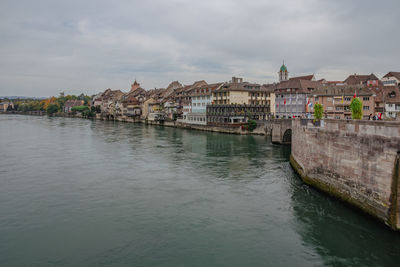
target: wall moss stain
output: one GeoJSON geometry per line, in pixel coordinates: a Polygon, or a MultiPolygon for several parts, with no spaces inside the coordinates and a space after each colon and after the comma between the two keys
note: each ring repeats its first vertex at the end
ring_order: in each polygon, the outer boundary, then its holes
{"type": "Polygon", "coordinates": [[[319,178],[312,178],[305,174],[303,170],[293,157],[291,154],[290,159],[290,163],[295,171],[301,178],[303,182],[322,192],[327,194],[332,197],[340,200],[346,204],[350,205],[357,208],[361,211],[370,216],[390,226],[384,217],[377,216],[380,212],[373,206],[361,201],[359,201],[350,194],[346,192],[342,191],[335,186],[327,183],[322,182],[319,178]]]}
{"type": "Polygon", "coordinates": [[[391,191],[390,198],[389,216],[388,221],[389,226],[393,228],[394,229],[400,230],[399,206],[399,201],[398,197],[399,189],[400,183],[399,185],[400,167],[400,155],[399,152],[396,156],[394,166],[391,191]]]}
{"type": "Polygon", "coordinates": [[[400,137],[396,128],[400,128],[400,124],[382,122],[325,120],[325,127],[317,129],[300,124],[300,120],[293,120],[292,153],[290,162],[294,169],[300,176],[304,182],[361,210],[384,222],[393,229],[399,230],[400,226],[399,204],[399,163],[394,167],[394,159],[400,149],[400,137]],[[359,133],[350,132],[349,129],[355,129],[359,128],[359,133]]]}

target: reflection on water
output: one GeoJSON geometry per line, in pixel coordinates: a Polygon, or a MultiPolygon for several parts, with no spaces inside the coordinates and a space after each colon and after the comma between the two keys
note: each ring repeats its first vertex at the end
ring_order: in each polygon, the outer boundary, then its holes
{"type": "Polygon", "coordinates": [[[0,147],[3,152],[0,167],[0,266],[195,266],[311,266],[315,265],[354,266],[395,266],[400,257],[400,236],[384,226],[303,184],[288,164],[291,147],[271,145],[269,137],[230,135],[134,124],[75,119],[1,115],[0,120],[0,147]]]}

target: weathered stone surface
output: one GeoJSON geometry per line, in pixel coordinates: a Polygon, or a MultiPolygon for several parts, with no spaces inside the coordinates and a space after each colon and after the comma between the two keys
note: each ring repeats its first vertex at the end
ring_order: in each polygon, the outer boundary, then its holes
{"type": "Polygon", "coordinates": [[[395,229],[400,229],[400,213],[399,180],[398,165],[398,152],[400,152],[400,124],[392,122],[370,121],[325,120],[325,127],[321,128],[313,127],[310,123],[306,125],[301,125],[300,120],[296,118],[292,124],[292,152],[291,161],[292,165],[299,173],[304,181],[330,194],[356,206],[368,213],[378,218],[395,229]]]}
{"type": "Polygon", "coordinates": [[[285,132],[291,129],[292,120],[290,119],[278,119],[276,120],[272,120],[271,123],[272,132],[271,134],[272,138],[271,139],[272,143],[285,144],[290,144],[290,141],[284,140],[284,138],[285,132]]]}

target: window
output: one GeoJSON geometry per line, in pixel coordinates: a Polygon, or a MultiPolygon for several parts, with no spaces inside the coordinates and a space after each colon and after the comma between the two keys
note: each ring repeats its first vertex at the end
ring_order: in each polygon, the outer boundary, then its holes
{"type": "Polygon", "coordinates": [[[315,102],[318,102],[319,101],[319,97],[315,97],[315,102]]]}
{"type": "Polygon", "coordinates": [[[328,97],[327,100],[328,102],[332,102],[332,98],[330,97],[328,97]]]}
{"type": "Polygon", "coordinates": [[[333,108],[331,107],[327,107],[328,112],[329,111],[333,110],[333,108]]]}
{"type": "Polygon", "coordinates": [[[333,118],[337,119],[340,119],[340,116],[336,116],[333,118]]]}
{"type": "Polygon", "coordinates": [[[393,106],[393,104],[388,104],[388,105],[391,109],[393,106]]]}
{"type": "Polygon", "coordinates": [[[336,106],[336,110],[338,111],[343,109],[342,108],[341,106],[336,106]]]}
{"type": "Polygon", "coordinates": [[[345,97],[344,100],[347,101],[351,101],[351,97],[345,97]]]}
{"type": "Polygon", "coordinates": [[[363,101],[369,101],[369,97],[363,97],[363,101]]]}
{"type": "Polygon", "coordinates": [[[369,106],[363,106],[363,110],[369,110],[369,106]]]}

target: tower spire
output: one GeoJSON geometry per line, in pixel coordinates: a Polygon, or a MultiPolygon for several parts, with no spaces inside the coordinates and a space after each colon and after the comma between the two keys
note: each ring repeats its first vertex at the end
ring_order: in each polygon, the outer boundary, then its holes
{"type": "Polygon", "coordinates": [[[287,81],[288,79],[288,72],[287,68],[284,63],[284,59],[283,62],[283,63],[281,67],[279,73],[278,71],[279,76],[279,80],[280,82],[283,81],[287,81]]]}

